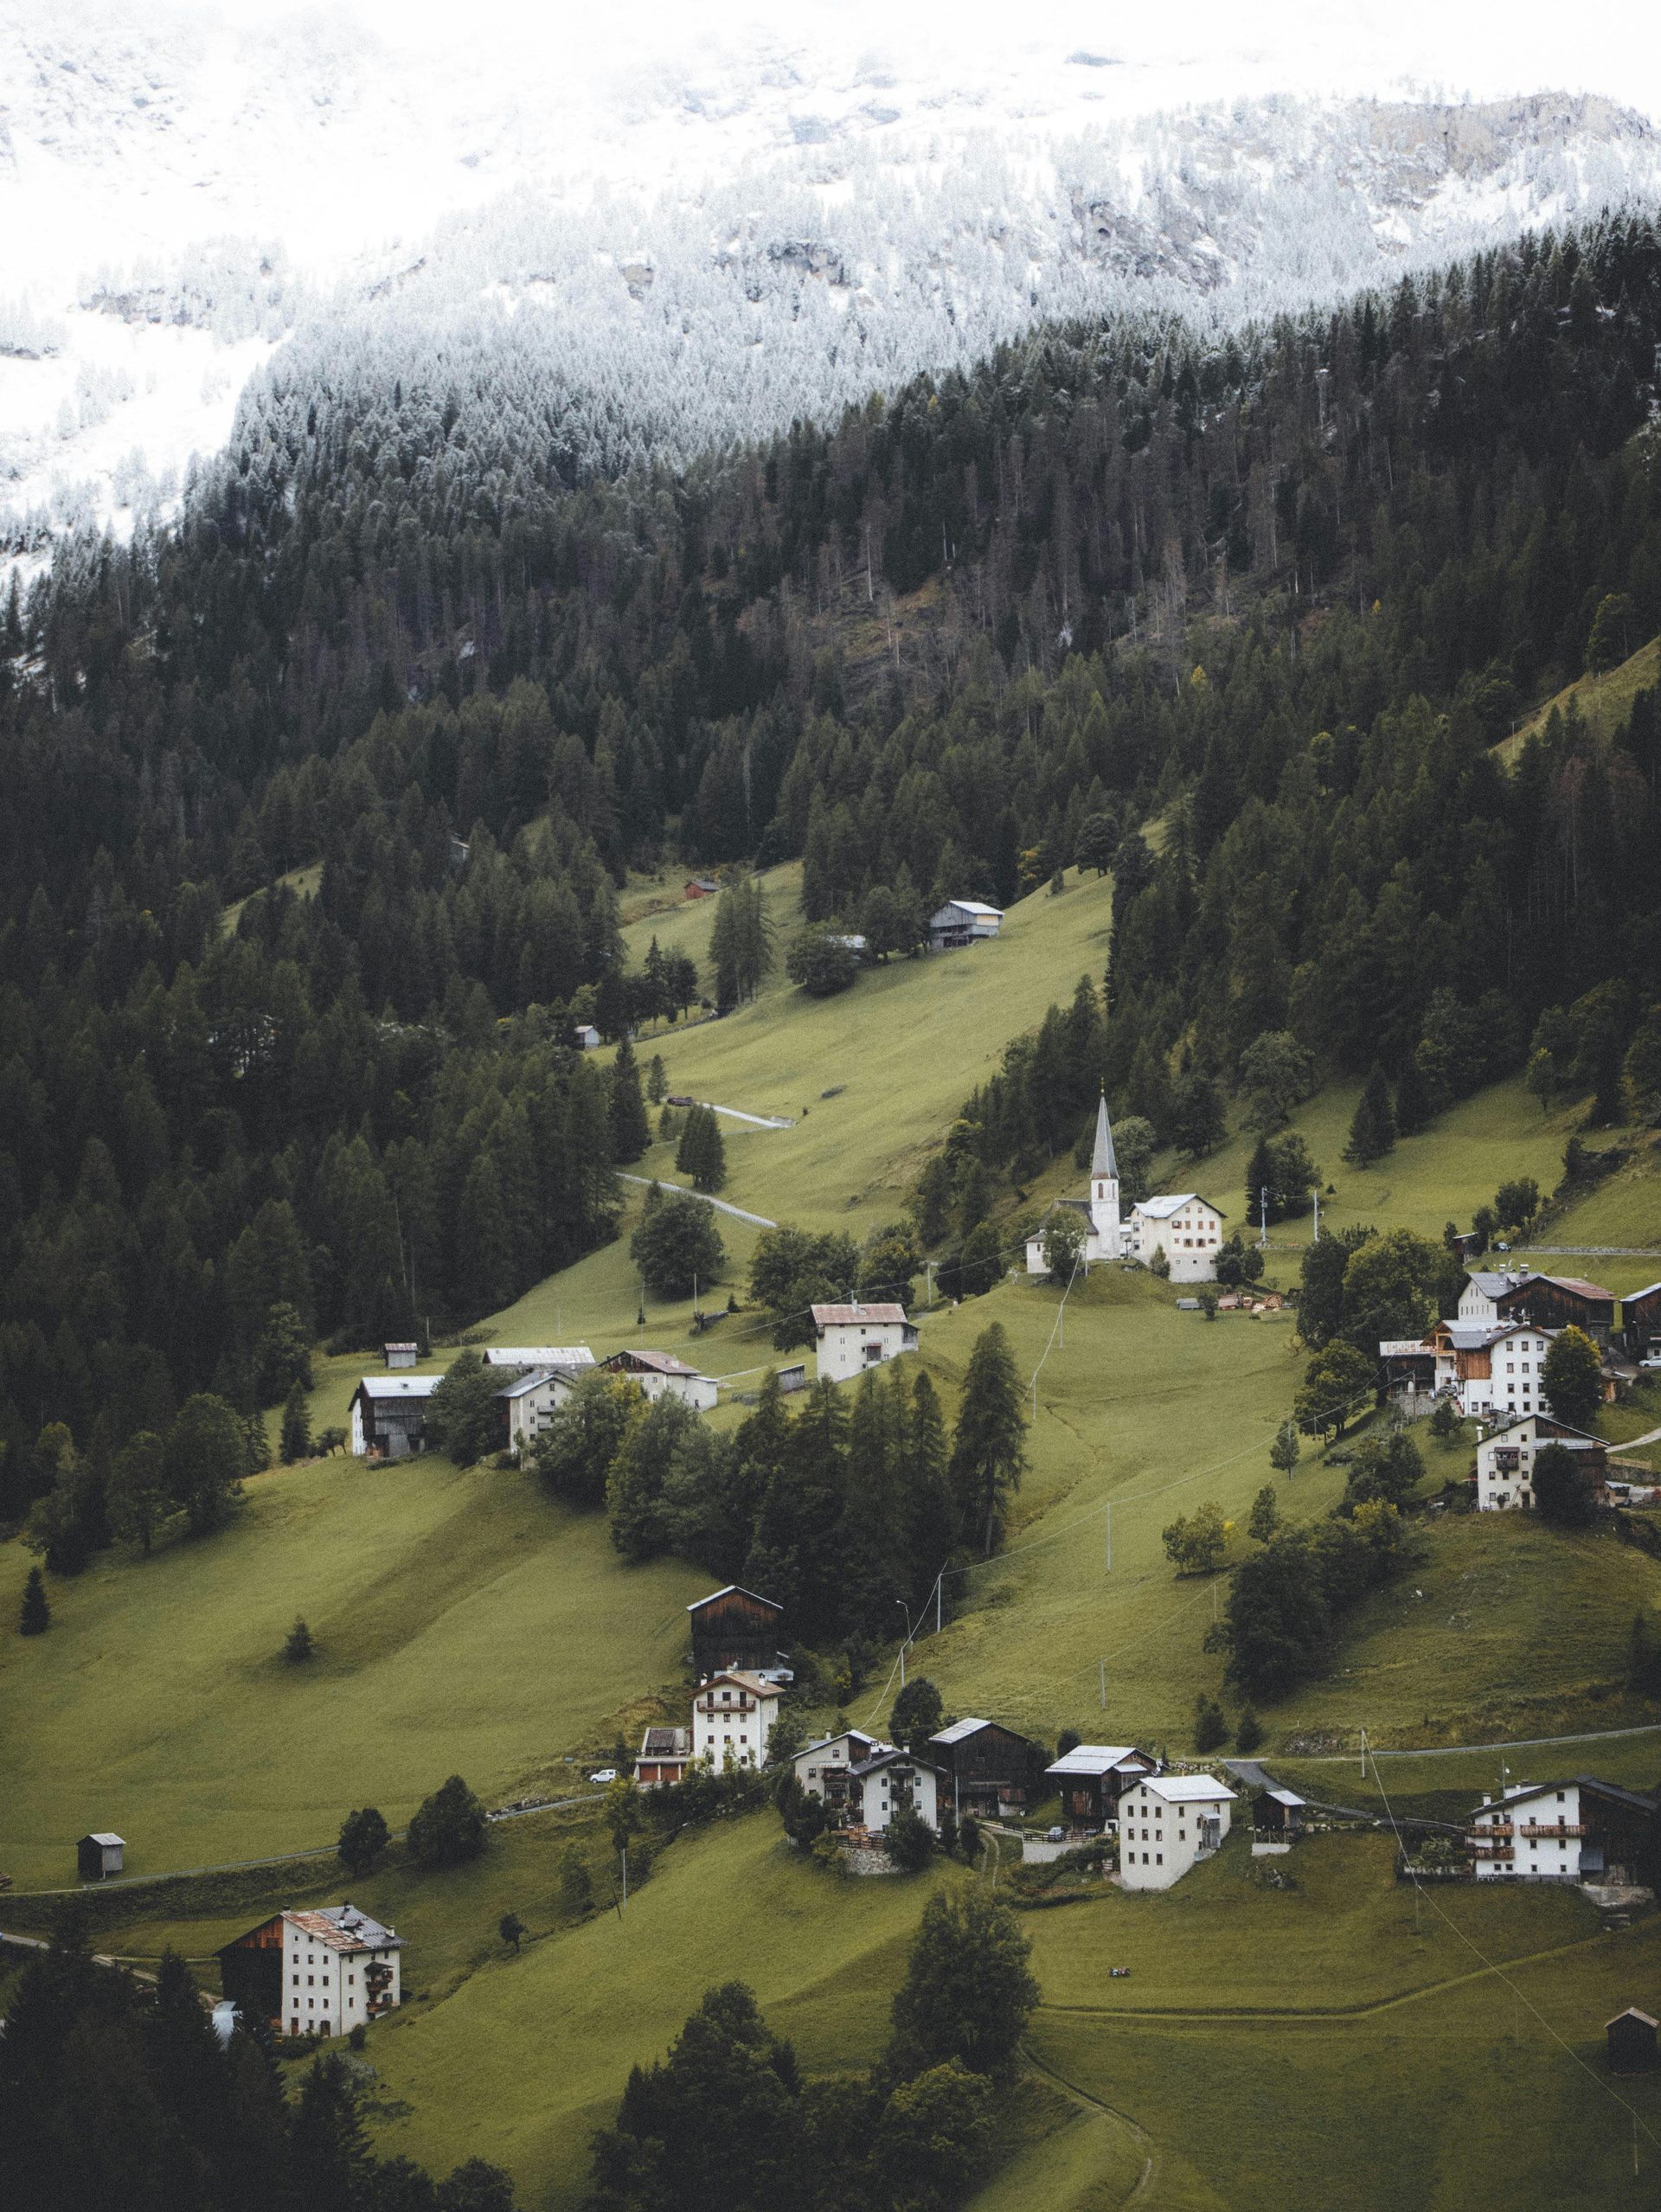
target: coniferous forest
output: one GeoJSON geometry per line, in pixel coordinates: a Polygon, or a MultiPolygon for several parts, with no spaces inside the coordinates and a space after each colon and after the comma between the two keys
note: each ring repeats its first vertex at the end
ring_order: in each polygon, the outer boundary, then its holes
{"type": "Polygon", "coordinates": [[[1114,949],[1085,1061],[1005,1092],[959,1138],[993,1168],[1071,1143],[1100,1068],[1116,1111],[1179,1143],[1244,1080],[1259,1040],[1284,1035],[1317,1064],[1420,1086],[1433,1105],[1525,1064],[1604,1090],[1647,1044],[1661,935],[1656,696],[1642,691],[1610,741],[1558,717],[1508,766],[1494,749],[1560,683],[1623,658],[1661,622],[1661,452],[1653,433],[1661,247],[1653,222],[1625,215],[1510,247],[1327,313],[1204,340],[1176,321],[1042,330],[983,366],[674,474],[576,480],[556,431],[515,418],[493,387],[338,392],[275,373],[246,395],[231,452],[196,479],[176,528],[71,544],[0,618],[0,1516],[18,1516],[60,1471],[62,1423],[97,1471],[206,1392],[247,1416],[284,1398],[316,1337],[350,1345],[484,1314],[616,1232],[618,1126],[606,1080],[571,1048],[579,1019],[619,1035],[649,991],[729,1003],[747,988],[744,960],[670,983],[623,974],[616,892],[632,862],[803,861],[808,914],[856,922],[873,895],[1016,897],[1073,862],[1114,869],[1114,949]],[[315,865],[315,898],[276,879],[315,865]]]}

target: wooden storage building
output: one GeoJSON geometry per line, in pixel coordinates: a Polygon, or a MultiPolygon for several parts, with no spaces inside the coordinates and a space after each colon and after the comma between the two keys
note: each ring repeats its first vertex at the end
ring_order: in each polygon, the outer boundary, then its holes
{"type": "Polygon", "coordinates": [[[1653,2070],[1658,2060],[1658,2019],[1632,2006],[1606,2023],[1607,2063],[1612,2073],[1626,2074],[1653,2070]]]}
{"type": "Polygon", "coordinates": [[[1626,1353],[1635,1360],[1640,1360],[1661,1351],[1661,1281],[1621,1298],[1621,1332],[1626,1353]]]}
{"type": "Polygon", "coordinates": [[[78,1840],[77,1862],[79,1876],[84,1881],[96,1881],[119,1875],[123,1871],[125,1840],[112,1831],[90,1833],[78,1840]]]}
{"type": "Polygon", "coordinates": [[[738,1586],[728,1586],[689,1606],[695,1677],[700,1682],[732,1669],[776,1673],[780,1668],[784,1607],[777,1602],[738,1586]]]}

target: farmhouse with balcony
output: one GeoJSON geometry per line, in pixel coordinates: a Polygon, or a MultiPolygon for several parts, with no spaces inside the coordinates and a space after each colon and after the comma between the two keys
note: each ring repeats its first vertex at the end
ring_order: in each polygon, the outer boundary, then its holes
{"type": "MultiPolygon", "coordinates": [[[[1452,1395],[1465,1417],[1508,1419],[1528,1413],[1550,1413],[1541,1382],[1544,1357],[1558,1332],[1530,1324],[1439,1319],[1423,1341],[1432,1357],[1435,1394],[1452,1395]]],[[[1394,1368],[1402,1357],[1402,1344],[1393,1340],[1380,1345],[1380,1356],[1394,1368]]]]}
{"type": "Polygon", "coordinates": [[[1661,1281],[1621,1298],[1621,1334],[1628,1356],[1639,1361],[1661,1355],[1661,1281]]]}
{"type": "Polygon", "coordinates": [[[1126,1890],[1168,1889],[1199,1860],[1213,1856],[1228,1833],[1235,1792],[1209,1775],[1142,1777],[1120,1798],[1119,1818],[1119,1882],[1126,1890]]]}
{"type": "Polygon", "coordinates": [[[1483,1438],[1476,1451],[1476,1503],[1479,1511],[1533,1508],[1532,1472],[1539,1450],[1548,1444],[1559,1444],[1573,1453],[1584,1472],[1600,1486],[1606,1476],[1607,1456],[1605,1442],[1542,1414],[1526,1414],[1505,1420],[1483,1438]]]}
{"type": "Polygon", "coordinates": [[[972,900],[949,900],[928,919],[928,948],[933,952],[955,949],[997,936],[1004,912],[991,905],[972,900]]]}
{"type": "Polygon", "coordinates": [[[1040,1747],[1013,1730],[982,1718],[965,1717],[940,1730],[927,1740],[929,1760],[949,1778],[951,1802],[956,1813],[994,1816],[1010,1810],[1023,1810],[1037,1788],[1045,1761],[1040,1747]]]}
{"type": "Polygon", "coordinates": [[[1100,1830],[1116,1819],[1120,1796],[1135,1780],[1160,1770],[1158,1758],[1134,1747],[1079,1744],[1060,1757],[1045,1769],[1045,1779],[1060,1792],[1062,1820],[1071,1827],[1100,1830]]]}
{"type": "Polygon", "coordinates": [[[780,1690],[778,1683],[741,1669],[721,1670],[699,1684],[692,1706],[691,1748],[693,1760],[706,1760],[718,1773],[727,1766],[760,1768],[766,1764],[768,1742],[779,1710],[780,1690]]]}
{"type": "Polygon", "coordinates": [[[1577,1880],[1616,1886],[1653,1886],[1661,1870],[1661,1798],[1584,1774],[1559,1783],[1515,1785],[1499,1796],[1485,1797],[1470,1818],[1466,1843],[1478,1879],[1577,1880]]]}
{"type": "Polygon", "coordinates": [[[245,2021],[260,2017],[279,2036],[345,2034],[388,2013],[401,2003],[401,1952],[405,1946],[394,1931],[348,1903],[340,1907],[279,1913],[218,1951],[223,1995],[235,2004],[245,2021]]]}

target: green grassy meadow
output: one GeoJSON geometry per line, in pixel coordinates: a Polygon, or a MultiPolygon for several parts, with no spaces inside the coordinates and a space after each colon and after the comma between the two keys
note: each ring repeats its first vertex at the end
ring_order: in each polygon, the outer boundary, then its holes
{"type": "MultiPolygon", "coordinates": [[[[22,1888],[74,1882],[73,1839],[91,1828],[112,1827],[129,1839],[128,1871],[156,1874],[329,1843],[351,1806],[377,1803],[395,1826],[450,1772],[462,1770],[482,1792],[503,1792],[581,1744],[621,1708],[681,1671],[686,1606],[709,1579],[673,1561],[629,1569],[612,1551],[602,1521],[549,1503],[528,1475],[455,1468],[439,1459],[374,1468],[339,1457],[253,1478],[239,1522],[216,1541],[169,1548],[147,1562],[109,1563],[53,1588],[53,1629],[41,1639],[0,1638],[0,1694],[6,1716],[6,1787],[0,1803],[0,1864],[22,1888]],[[320,1656],[297,1668],[279,1656],[287,1626],[298,1613],[310,1622],[320,1656]]],[[[28,1557],[16,1543],[0,1552],[0,1606],[14,1616],[28,1557]]]]}
{"type": "MultiPolygon", "coordinates": [[[[563,1755],[602,1746],[681,1677],[686,1605],[709,1580],[677,1562],[625,1568],[601,1520],[552,1505],[529,1477],[436,1460],[372,1469],[343,1456],[258,1477],[224,1535],[54,1583],[50,1635],[0,1638],[0,1864],[24,1891],[73,1882],[72,1839],[91,1826],[119,1829],[142,1876],[326,1843],[351,1805],[378,1803],[395,1826],[452,1770],[494,1803],[533,1787],[583,1788],[563,1755]],[[278,1657],[296,1614],[311,1623],[320,1656],[300,1669],[278,1657]]],[[[1517,2205],[1632,2204],[1628,2119],[1473,1953],[1515,1959],[1523,1991],[1594,2068],[1602,2019],[1661,1986],[1661,1920],[1606,1936],[1578,1896],[1455,1889],[1416,1907],[1379,1838],[1326,1838],[1294,1854],[1289,1891],[1255,1880],[1242,1840],[1164,1898],[1100,1897],[1026,1918],[1044,1991],[1020,2139],[978,2212],[1106,2212],[1114,2206],[1230,2207],[1292,2192],[1318,2207],[1450,2206],[1499,2177],[1517,2205]]],[[[427,1877],[393,1859],[350,1893],[408,1937],[410,2006],[372,2037],[376,2140],[441,2170],[472,2153],[510,2165],[529,2206],[564,2211],[580,2195],[589,2133],[612,2111],[630,2064],[661,2052],[709,1983],[741,1974],[813,2072],[867,2064],[929,1881],[834,1882],[786,1850],[771,1815],[723,1824],[670,1846],[628,1910],[572,1925],[559,1903],[558,1863],[574,1836],[602,1873],[600,1826],[578,1811],[499,1824],[478,1867],[427,1877]],[[494,1934],[510,1906],[532,1931],[516,1959],[494,1934]]],[[[1292,1318],[1178,1312],[1173,1289],[1145,1275],[1099,1268],[1069,1295],[1023,1279],[921,1315],[921,1356],[952,1407],[975,1337],[996,1318],[1035,1388],[1028,1472],[1004,1555],[954,1578],[952,1617],[911,1652],[955,1712],[984,1712],[1052,1741],[1060,1729],[1184,1749],[1198,1691],[1219,1692],[1222,1662],[1202,1647],[1226,1579],[1177,1576],[1160,1539],[1173,1517],[1213,1498],[1236,1523],[1232,1559],[1303,1367],[1292,1318]]],[[[1376,1776],[1335,1756],[1360,1741],[1423,1753],[1381,1764],[1392,1803],[1454,1813],[1497,1780],[1497,1757],[1432,1747],[1636,1725],[1653,1733],[1512,1756],[1512,1779],[1591,1770],[1648,1787],[1661,1773],[1661,1709],[1624,1688],[1632,1614],[1661,1601],[1661,1565],[1600,1531],[1566,1536],[1526,1517],[1425,1516],[1420,1561],[1351,1617],[1327,1676],[1264,1715],[1273,1766],[1311,1795],[1382,1809],[1376,1776]]],[[[785,1132],[724,1122],[731,1202],[773,1218],[863,1235],[891,1217],[953,1111],[1017,1033],[1106,962],[1110,884],[1069,876],[1066,895],[1023,901],[995,944],[869,973],[843,997],[814,1003],[777,978],[735,1015],[648,1036],[677,1091],[797,1120],[785,1132]]],[[[1465,1102],[1365,1173],[1341,1162],[1355,1089],[1324,1092],[1294,1121],[1327,1173],[1323,1219],[1439,1233],[1516,1174],[1553,1186],[1576,1112],[1549,1114],[1516,1082],[1465,1102]]],[[[484,1324],[492,1341],[659,1344],[747,1388],[778,1358],[753,1312],[694,1334],[691,1302],[645,1302],[626,1249],[642,1194],[631,1186],[624,1234],[484,1324]]],[[[338,1900],[342,1876],[327,1860],[101,1903],[100,1943],[144,1958],[173,1943],[197,1959],[281,1904],[338,1900]]],[[[1657,1254],[1551,1261],[1628,1291],[1661,1273],[1661,1176],[1653,1150],[1629,1133],[1635,1161],[1550,1224],[1541,1242],[1655,1247],[1657,1254]]],[[[652,936],[705,964],[715,902],[685,902],[669,882],[631,887],[625,931],[637,961],[652,936]]],[[[1243,1227],[1244,1136],[1198,1164],[1160,1163],[1161,1188],[1200,1188],[1243,1227]]],[[[1326,1515],[1344,1472],[1309,1447],[1279,1498],[1292,1521],[1326,1515]]],[[[362,1355],[318,1360],[313,1426],[343,1425],[362,1355]]],[[[722,1217],[728,1262],[702,1306],[742,1293],[757,1230],[722,1217]]],[[[779,868],[764,882],[779,939],[795,925],[800,872],[779,868]]],[[[885,1720],[897,1677],[880,1671],[850,1701],[851,1719],[885,1720]]],[[[1427,1491],[1464,1475],[1471,1443],[1432,1444],[1427,1491]]],[[[1646,1398],[1602,1417],[1613,1442],[1661,1423],[1646,1398]]],[[[1270,1279],[1292,1279],[1308,1222],[1276,1229],[1270,1279]]],[[[28,1555],[0,1547],[0,1608],[16,1609],[28,1555]]],[[[1059,1161],[1016,1203],[1034,1207],[1084,1178],[1059,1161]]],[[[672,1180],[672,1144],[657,1144],[638,1170],[672,1180]]],[[[1661,2136],[1655,2084],[1629,2093],[1661,2136]]]]}
{"type": "Polygon", "coordinates": [[[1583,723],[1596,734],[1607,737],[1629,715],[1633,697],[1640,689],[1653,688],[1661,677],[1661,638],[1648,641],[1614,669],[1601,673],[1584,675],[1550,698],[1496,749],[1510,762],[1530,736],[1542,733],[1554,708],[1566,714],[1572,702],[1577,707],[1583,723]]]}
{"type": "MultiPolygon", "coordinates": [[[[817,1230],[844,1228],[859,1238],[897,1215],[923,1161],[972,1088],[996,1070],[1006,1044],[1033,1024],[1050,1001],[1068,998],[1081,972],[1100,978],[1106,967],[1112,880],[1069,873],[1062,897],[1036,892],[1008,911],[998,939],[951,954],[894,961],[863,973],[854,988],[831,999],[811,1000],[775,971],[756,999],[720,1021],[666,1029],[640,1040],[640,1059],[661,1053],[672,1091],[754,1112],[796,1119],[790,1131],[756,1130],[727,1119],[722,1125],[730,1180],[724,1196],[749,1209],[817,1230]]],[[[686,950],[705,971],[715,901],[701,901],[625,927],[631,960],[639,960],[654,933],[665,950],[686,950]]],[[[799,866],[772,869],[763,880],[780,952],[798,918],[799,866]]]]}

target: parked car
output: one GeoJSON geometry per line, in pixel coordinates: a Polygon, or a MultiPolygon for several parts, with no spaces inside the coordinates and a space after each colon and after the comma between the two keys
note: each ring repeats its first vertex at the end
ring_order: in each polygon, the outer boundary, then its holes
{"type": "Polygon", "coordinates": [[[1661,1354],[1651,1354],[1639,1360],[1639,1364],[1641,1370],[1654,1372],[1661,1370],[1661,1354]]]}
{"type": "Polygon", "coordinates": [[[616,1781],[619,1778],[617,1769],[608,1767],[595,1771],[588,1778],[592,1785],[602,1786],[607,1786],[616,1781]]]}
{"type": "Polygon", "coordinates": [[[1053,1825],[1047,1831],[1045,1841],[1053,1843],[1062,1842],[1066,1840],[1067,1831],[1061,1825],[1053,1825]]]}

